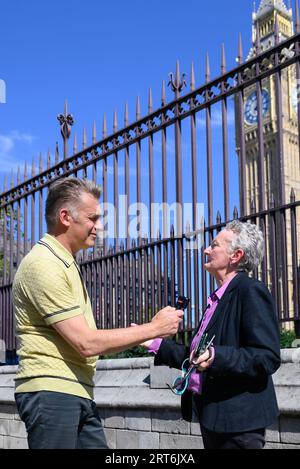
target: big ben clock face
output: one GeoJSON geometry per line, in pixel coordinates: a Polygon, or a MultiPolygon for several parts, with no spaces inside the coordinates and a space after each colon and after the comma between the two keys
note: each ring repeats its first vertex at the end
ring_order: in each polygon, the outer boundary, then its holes
{"type": "MultiPolygon", "coordinates": [[[[249,95],[245,104],[245,110],[244,108],[245,117],[245,121],[248,125],[252,125],[257,124],[258,120],[257,98],[256,93],[255,91],[249,95]]],[[[265,116],[269,110],[270,106],[270,97],[268,92],[265,88],[262,91],[262,116],[265,117],[265,116]]]]}

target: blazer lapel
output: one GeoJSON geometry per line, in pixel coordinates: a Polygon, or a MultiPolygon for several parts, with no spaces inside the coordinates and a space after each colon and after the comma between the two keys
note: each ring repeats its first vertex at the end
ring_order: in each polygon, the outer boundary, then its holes
{"type": "Polygon", "coordinates": [[[233,290],[235,290],[241,278],[241,276],[243,276],[248,275],[243,272],[239,272],[230,283],[226,289],[225,292],[220,300],[219,299],[218,305],[210,321],[205,330],[205,332],[207,332],[215,325],[218,320],[222,316],[229,304],[229,303],[233,290]]]}

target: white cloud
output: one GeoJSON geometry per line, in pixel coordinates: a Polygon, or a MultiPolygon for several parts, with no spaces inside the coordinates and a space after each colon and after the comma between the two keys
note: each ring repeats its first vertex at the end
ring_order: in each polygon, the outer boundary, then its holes
{"type": "Polygon", "coordinates": [[[22,133],[17,130],[12,130],[9,134],[0,134],[0,171],[3,173],[9,172],[11,171],[16,172],[20,163],[18,155],[22,155],[23,157],[22,145],[32,145],[36,137],[28,133],[22,133]]]}

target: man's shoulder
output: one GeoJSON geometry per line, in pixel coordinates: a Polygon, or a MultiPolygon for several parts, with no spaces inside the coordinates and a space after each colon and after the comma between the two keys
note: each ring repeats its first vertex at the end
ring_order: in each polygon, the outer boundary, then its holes
{"type": "Polygon", "coordinates": [[[41,274],[41,278],[46,273],[63,272],[65,268],[64,264],[61,262],[46,249],[42,246],[37,243],[31,250],[22,260],[17,270],[15,279],[17,280],[21,278],[24,280],[24,278],[38,278],[41,274]]]}

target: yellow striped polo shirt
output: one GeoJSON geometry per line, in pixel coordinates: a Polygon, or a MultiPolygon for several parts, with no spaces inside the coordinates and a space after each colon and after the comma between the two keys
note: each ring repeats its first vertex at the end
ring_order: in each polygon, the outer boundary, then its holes
{"type": "Polygon", "coordinates": [[[65,393],[86,398],[93,399],[93,378],[98,357],[83,357],[56,332],[52,325],[60,321],[83,314],[91,328],[96,329],[90,301],[78,265],[73,257],[55,237],[46,234],[23,259],[17,271],[13,285],[13,299],[16,322],[16,331],[18,344],[17,351],[20,361],[16,378],[16,392],[52,391],[65,393]]]}

